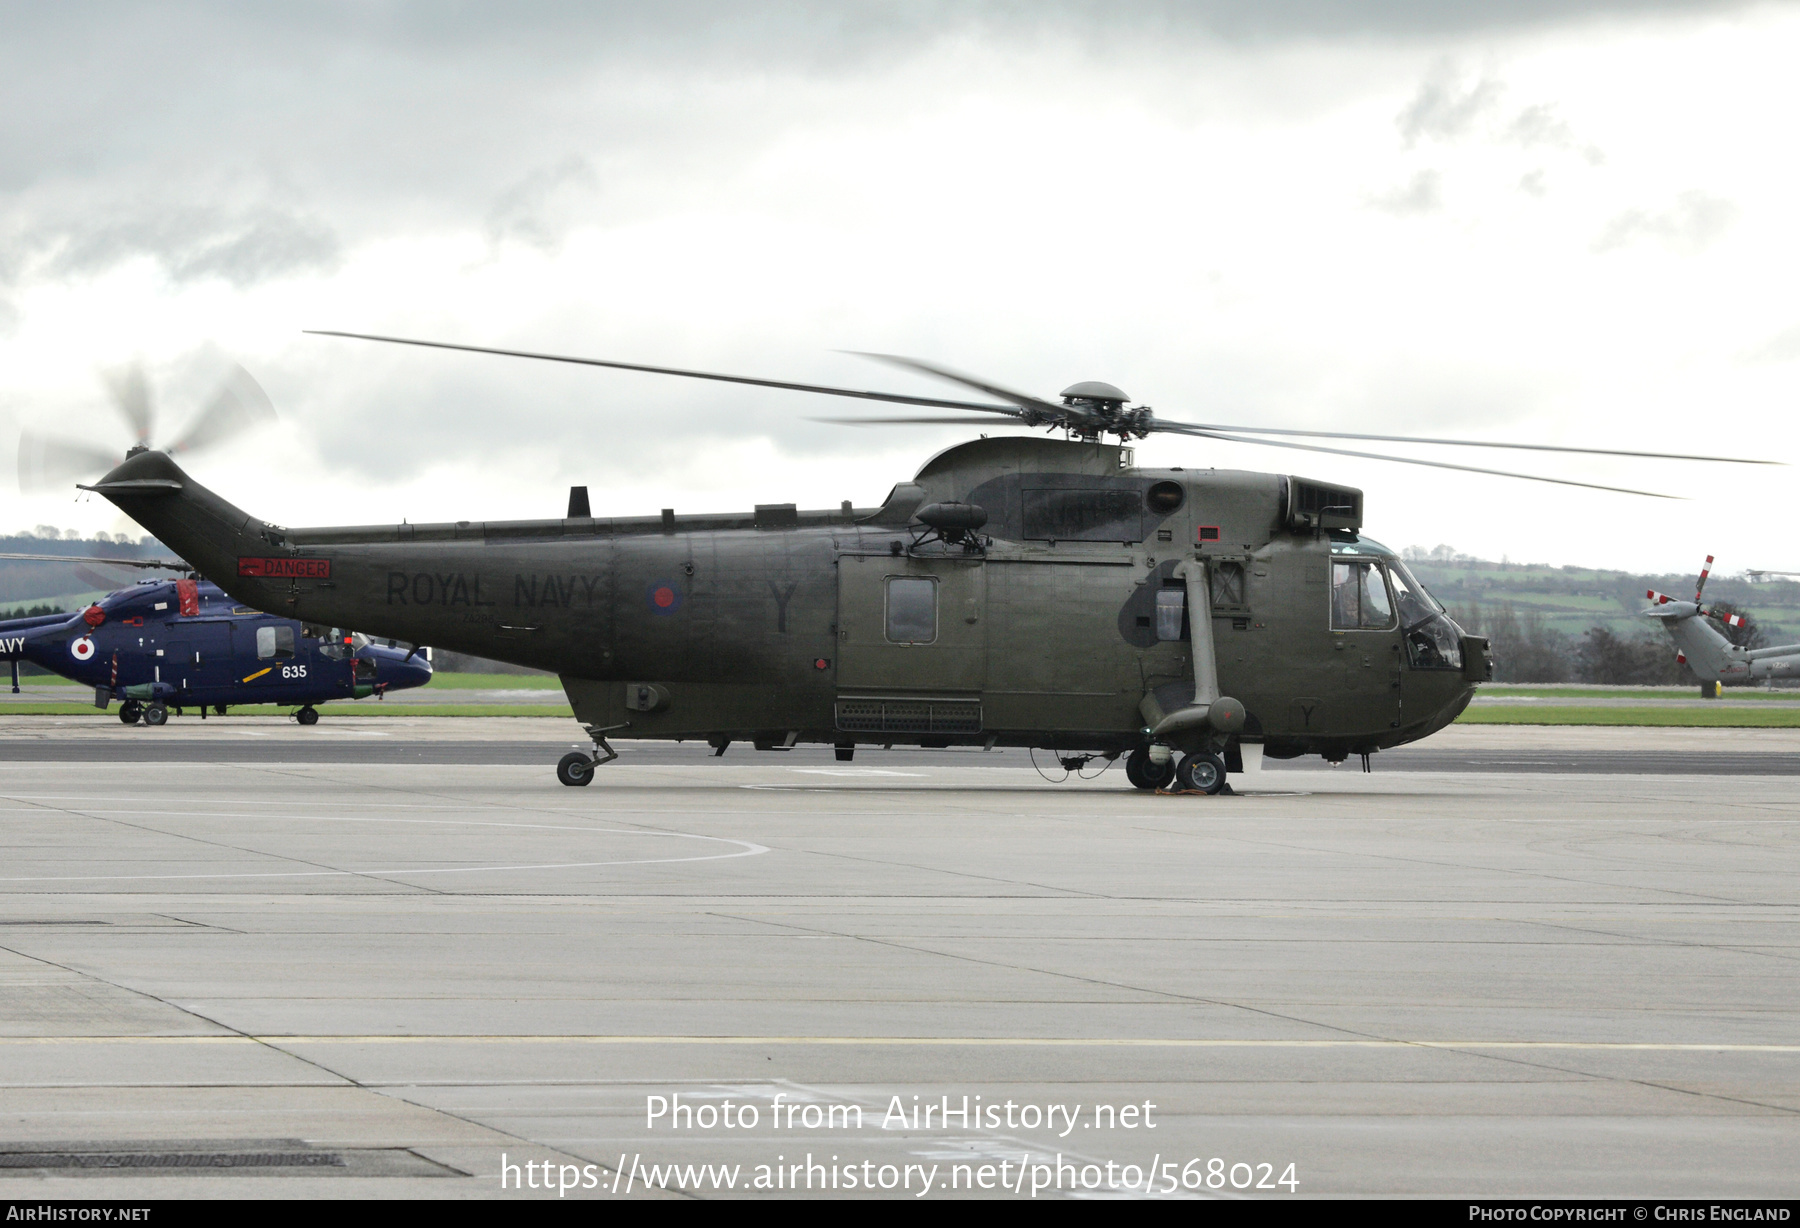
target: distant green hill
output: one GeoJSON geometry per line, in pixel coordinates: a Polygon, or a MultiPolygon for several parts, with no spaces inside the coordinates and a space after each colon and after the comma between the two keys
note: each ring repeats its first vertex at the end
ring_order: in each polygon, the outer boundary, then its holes
{"type": "Polygon", "coordinates": [[[28,560],[0,559],[0,612],[48,604],[64,609],[75,608],[147,576],[168,576],[174,573],[149,571],[140,568],[105,564],[106,558],[161,559],[173,557],[166,547],[153,541],[138,543],[17,535],[0,538],[0,554],[94,557],[95,563],[36,562],[28,560]]]}
{"type": "MultiPolygon", "coordinates": [[[[1625,638],[1638,635],[1650,626],[1639,614],[1648,604],[1646,590],[1652,589],[1679,597],[1691,597],[1698,573],[1652,575],[1579,567],[1558,567],[1463,558],[1415,557],[1422,552],[1408,551],[1408,565],[1438,598],[1453,611],[1511,603],[1520,615],[1534,610],[1548,628],[1575,637],[1598,625],[1625,638]]],[[[1800,643],[1800,583],[1782,580],[1753,584],[1743,579],[1715,575],[1708,580],[1705,596],[1711,601],[1726,602],[1752,617],[1770,643],[1800,643]]]]}

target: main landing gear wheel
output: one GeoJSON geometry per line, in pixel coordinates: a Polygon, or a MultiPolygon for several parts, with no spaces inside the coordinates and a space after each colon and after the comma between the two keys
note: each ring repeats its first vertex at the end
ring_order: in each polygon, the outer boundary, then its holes
{"type": "Polygon", "coordinates": [[[122,703],[117,715],[121,722],[127,725],[135,725],[143,717],[143,707],[137,701],[127,700],[122,703]]]}
{"type": "Polygon", "coordinates": [[[577,751],[572,751],[561,758],[556,766],[557,777],[564,786],[586,786],[593,780],[594,768],[591,757],[577,751]]]}
{"type": "Polygon", "coordinates": [[[168,719],[168,712],[166,706],[160,702],[152,702],[143,710],[143,719],[146,724],[153,727],[164,725],[168,719]]]}
{"type": "Polygon", "coordinates": [[[1202,793],[1210,796],[1218,794],[1225,788],[1227,779],[1226,767],[1221,757],[1211,752],[1200,752],[1183,756],[1176,770],[1176,780],[1183,789],[1202,793]]]}
{"type": "Polygon", "coordinates": [[[295,719],[303,726],[315,725],[319,719],[319,715],[316,709],[309,704],[300,708],[295,714],[295,719]]]}
{"type": "Polygon", "coordinates": [[[1127,757],[1125,767],[1127,778],[1133,786],[1141,790],[1154,790],[1166,787],[1174,778],[1176,765],[1172,757],[1159,766],[1151,761],[1149,747],[1139,747],[1127,757]]]}

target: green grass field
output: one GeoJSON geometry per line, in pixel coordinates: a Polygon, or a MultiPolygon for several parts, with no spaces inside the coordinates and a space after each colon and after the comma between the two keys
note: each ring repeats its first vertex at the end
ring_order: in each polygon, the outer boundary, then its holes
{"type": "Polygon", "coordinates": [[[485,674],[437,672],[429,686],[435,690],[453,689],[462,690],[515,690],[524,689],[560,691],[562,686],[556,676],[550,675],[485,674]]]}
{"type": "Polygon", "coordinates": [[[1563,726],[1648,726],[1716,728],[1800,728],[1800,707],[1785,707],[1760,710],[1753,708],[1655,708],[1599,707],[1568,705],[1524,708],[1496,707],[1469,708],[1458,719],[1458,724],[1563,726]]]}
{"type": "MultiPolygon", "coordinates": [[[[1691,687],[1616,687],[1565,685],[1483,684],[1480,694],[1492,698],[1510,697],[1560,699],[1595,698],[1620,699],[1699,699],[1698,682],[1691,687]]],[[[1800,701],[1800,689],[1766,689],[1758,687],[1731,687],[1725,689],[1723,697],[1734,700],[1772,700],[1793,702],[1800,701]]]]}

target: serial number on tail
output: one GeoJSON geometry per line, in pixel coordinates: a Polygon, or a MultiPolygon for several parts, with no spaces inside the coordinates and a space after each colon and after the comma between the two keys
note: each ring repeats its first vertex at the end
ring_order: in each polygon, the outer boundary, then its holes
{"type": "Polygon", "coordinates": [[[238,576],[245,577],[287,579],[328,579],[331,574],[331,560],[287,557],[240,557],[238,561],[238,576]]]}

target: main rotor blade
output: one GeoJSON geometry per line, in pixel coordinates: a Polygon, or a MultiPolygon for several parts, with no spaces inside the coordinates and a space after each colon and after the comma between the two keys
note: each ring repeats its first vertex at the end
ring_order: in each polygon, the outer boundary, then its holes
{"type": "Polygon", "coordinates": [[[1029,408],[1060,419],[1068,417],[1070,413],[1068,407],[1055,404],[920,360],[903,356],[859,351],[845,351],[852,354],[918,373],[922,373],[983,392],[1010,402],[1023,408],[1029,408]]]}
{"type": "Polygon", "coordinates": [[[19,484],[22,492],[28,494],[45,493],[62,490],[75,479],[95,477],[110,470],[122,461],[123,453],[86,443],[43,436],[27,431],[21,433],[18,454],[19,484]]]}
{"type": "Polygon", "coordinates": [[[221,443],[250,428],[275,420],[276,414],[272,403],[257,381],[242,367],[234,364],[227,378],[212,399],[184,433],[165,450],[172,454],[189,452],[221,443]]]}
{"type": "Polygon", "coordinates": [[[1013,407],[822,386],[698,371],[568,356],[329,330],[302,330],[308,334],[356,339],[457,351],[488,354],[692,378],[928,407],[963,409],[1013,414],[1013,407]]]}
{"type": "Polygon", "coordinates": [[[105,373],[103,377],[116,407],[135,433],[135,443],[148,446],[153,432],[154,414],[147,378],[141,362],[134,362],[126,367],[105,373]]]}
{"type": "Polygon", "coordinates": [[[1028,426],[1033,425],[1012,411],[992,411],[1004,414],[1009,420],[1005,423],[979,423],[975,420],[962,417],[889,417],[865,418],[809,418],[808,421],[831,424],[857,426],[911,424],[945,424],[965,426],[978,425],[1013,425],[1028,426]]]}
{"type": "Polygon", "coordinates": [[[191,570],[189,565],[182,561],[129,559],[87,555],[81,556],[61,556],[19,553],[0,553],[0,560],[92,564],[166,570],[191,570]]]}
{"type": "Polygon", "coordinates": [[[1259,439],[1196,428],[1181,430],[1170,427],[1173,433],[1186,434],[1234,442],[1301,450],[1498,476],[1665,499],[1679,499],[1684,498],[1654,492],[1463,465],[1267,439],[1259,439]]]}
{"type": "Polygon", "coordinates": [[[1660,459],[1677,459],[1725,463],[1773,465],[1781,466],[1787,463],[1773,460],[1575,447],[1550,445],[1353,433],[1327,431],[1210,424],[1166,424],[1162,419],[1152,419],[1149,429],[1156,430],[1189,427],[1205,430],[1320,438],[1346,439],[1379,442],[1400,442],[1446,446],[1476,447],[1660,459]]]}

